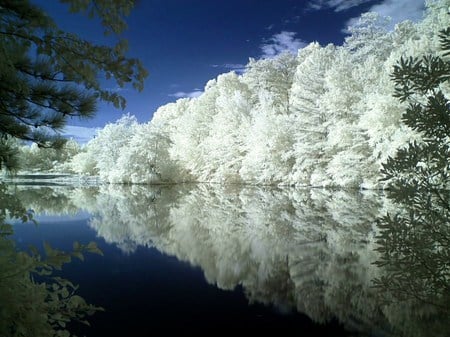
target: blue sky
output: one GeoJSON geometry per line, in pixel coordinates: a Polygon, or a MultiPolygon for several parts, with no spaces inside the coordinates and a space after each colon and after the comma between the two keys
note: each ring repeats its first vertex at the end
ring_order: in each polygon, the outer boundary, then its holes
{"type": "MultiPolygon", "coordinates": [[[[139,93],[127,88],[120,90],[127,100],[126,110],[115,109],[112,105],[100,104],[96,117],[91,120],[69,120],[71,127],[66,132],[84,143],[96,129],[116,120],[124,113],[135,115],[141,123],[151,119],[153,112],[160,106],[182,97],[192,97],[200,94],[207,81],[224,72],[242,69],[250,58],[269,57],[287,48],[293,52],[311,42],[316,41],[323,45],[330,43],[341,45],[345,37],[345,28],[363,12],[376,11],[392,17],[393,24],[408,18],[416,21],[421,18],[424,6],[424,0],[152,0],[140,0],[128,19],[128,29],[123,35],[129,42],[129,56],[141,59],[149,73],[144,91],[139,93]]],[[[69,14],[66,7],[55,0],[31,0],[46,10],[62,29],[70,31],[101,44],[108,43],[103,36],[100,24],[79,15],[69,14]]]]}

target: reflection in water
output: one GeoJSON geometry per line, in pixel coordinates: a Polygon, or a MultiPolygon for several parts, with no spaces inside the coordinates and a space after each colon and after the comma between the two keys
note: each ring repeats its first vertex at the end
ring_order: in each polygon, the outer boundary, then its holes
{"type": "MultiPolygon", "coordinates": [[[[381,289],[385,299],[390,299],[394,298],[403,303],[407,302],[409,310],[425,317],[432,317],[433,321],[421,322],[418,327],[414,321],[402,328],[409,335],[413,335],[416,330],[426,330],[429,336],[442,335],[449,335],[450,297],[450,191],[436,188],[424,188],[407,184],[397,188],[393,188],[390,197],[399,206],[395,213],[387,214],[379,219],[380,233],[378,237],[380,257],[376,264],[381,267],[383,273],[375,281],[376,286],[381,289]],[[432,304],[424,307],[423,303],[432,304]]],[[[403,324],[404,317],[398,316],[396,324],[403,324]]]]}
{"type": "MultiPolygon", "coordinates": [[[[382,238],[388,228],[379,229],[376,225],[377,219],[388,211],[396,210],[390,200],[373,191],[351,192],[314,189],[304,190],[230,186],[185,185],[168,187],[126,186],[102,186],[98,189],[66,188],[48,190],[28,189],[18,193],[29,206],[37,211],[69,213],[80,208],[91,212],[90,226],[108,242],[116,245],[129,255],[139,246],[155,247],[160,251],[202,268],[207,281],[222,289],[233,289],[240,284],[251,302],[258,302],[277,307],[281,311],[297,311],[305,313],[317,322],[326,322],[335,317],[350,329],[362,333],[391,336],[399,333],[411,336],[427,336],[433,330],[433,336],[448,335],[448,300],[439,302],[440,308],[422,298],[402,298],[394,302],[387,302],[385,294],[389,291],[380,283],[374,288],[374,280],[382,280],[400,271],[392,267],[399,261],[391,263],[380,252],[380,244],[387,244],[382,238]]],[[[448,299],[448,263],[447,270],[433,270],[443,282],[443,298],[448,299]]],[[[411,254],[421,254],[420,250],[414,251],[416,237],[398,237],[399,242],[411,249],[411,254]]],[[[415,270],[401,270],[407,273],[407,280],[415,279],[415,270]]],[[[440,248],[448,261],[449,245],[440,248]]],[[[397,286],[400,290],[403,285],[398,282],[397,286]]]]}
{"type": "Polygon", "coordinates": [[[70,262],[72,257],[83,258],[84,251],[101,253],[93,242],[85,246],[74,242],[73,252],[67,253],[63,252],[44,244],[45,252],[45,257],[41,256],[36,248],[31,247],[29,252],[19,250],[11,236],[13,232],[13,226],[7,222],[11,220],[19,220],[24,222],[32,219],[32,213],[26,210],[17,195],[8,192],[6,185],[0,183],[0,324],[0,336],[5,337],[21,336],[48,337],[58,336],[65,337],[72,336],[67,328],[68,323],[77,322],[87,324],[86,317],[102,309],[86,303],[84,299],[76,294],[77,287],[67,280],[53,275],[54,270],[60,270],[63,265],[70,262]]]}

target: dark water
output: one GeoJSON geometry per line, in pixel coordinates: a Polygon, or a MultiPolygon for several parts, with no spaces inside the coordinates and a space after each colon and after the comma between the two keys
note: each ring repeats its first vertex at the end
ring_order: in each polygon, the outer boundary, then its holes
{"type": "MultiPolygon", "coordinates": [[[[374,280],[391,275],[395,270],[393,266],[380,267],[373,263],[379,260],[377,219],[387,211],[394,211],[397,206],[378,192],[359,192],[231,187],[191,185],[155,188],[140,186],[102,186],[98,188],[76,188],[60,186],[10,186],[9,190],[26,208],[34,211],[38,225],[17,222],[14,226],[14,239],[22,250],[30,244],[40,248],[45,240],[55,247],[70,252],[74,241],[85,243],[94,240],[105,255],[86,254],[84,262],[75,259],[57,274],[79,285],[77,293],[88,302],[106,309],[89,317],[90,327],[75,325],[69,327],[82,336],[148,336],[172,334],[217,334],[221,332],[240,333],[244,329],[256,333],[268,332],[279,335],[322,336],[446,336],[449,331],[448,287],[434,297],[402,296],[397,299],[390,289],[374,288],[374,280]]],[[[449,272],[444,270],[444,279],[449,272]]]]}

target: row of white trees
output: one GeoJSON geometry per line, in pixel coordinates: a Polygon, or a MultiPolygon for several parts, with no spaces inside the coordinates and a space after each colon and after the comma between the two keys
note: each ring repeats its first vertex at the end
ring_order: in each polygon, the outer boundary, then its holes
{"type": "Polygon", "coordinates": [[[401,116],[406,107],[393,97],[394,88],[390,76],[393,67],[401,57],[440,53],[437,32],[450,24],[449,0],[428,1],[424,19],[418,23],[407,21],[398,24],[393,31],[388,31],[386,20],[374,13],[366,13],[350,30],[351,34],[342,46],[311,44],[297,52],[297,56],[286,53],[270,59],[250,60],[244,74],[226,73],[208,82],[202,95],[196,98],[179,100],[159,108],[149,123],[139,124],[134,117],[126,115],[115,123],[106,125],[86,147],[85,151],[74,157],[71,164],[74,171],[84,174],[97,174],[105,181],[115,183],[156,183],[190,181],[237,183],[370,187],[377,187],[381,163],[412,139],[420,141],[419,136],[401,123],[401,116]]]}

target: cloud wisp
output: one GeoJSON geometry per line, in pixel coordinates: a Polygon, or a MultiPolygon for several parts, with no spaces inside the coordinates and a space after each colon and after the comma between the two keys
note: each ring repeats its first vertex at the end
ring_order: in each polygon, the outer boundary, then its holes
{"type": "Polygon", "coordinates": [[[179,91],[168,95],[169,97],[182,98],[194,98],[200,96],[203,92],[203,91],[199,89],[196,89],[190,92],[179,91]]]}
{"type": "Polygon", "coordinates": [[[373,6],[368,10],[370,11],[379,13],[382,16],[388,16],[391,18],[391,22],[392,28],[398,23],[406,20],[410,20],[415,22],[421,20],[423,16],[425,8],[425,4],[424,0],[386,0],[381,3],[373,6]]]}
{"type": "Polygon", "coordinates": [[[332,9],[336,12],[346,11],[351,8],[356,7],[369,2],[373,0],[310,0],[307,6],[309,10],[317,10],[332,9]]]}
{"type": "Polygon", "coordinates": [[[307,43],[295,37],[296,33],[287,31],[282,31],[281,33],[275,34],[264,42],[260,47],[262,52],[262,58],[271,58],[276,56],[284,52],[289,52],[293,54],[297,54],[298,50],[306,46],[307,43]]]}
{"type": "MultiPolygon", "coordinates": [[[[425,6],[425,0],[385,0],[377,4],[371,6],[368,10],[370,12],[377,12],[383,17],[391,17],[390,24],[387,28],[391,31],[397,23],[407,20],[416,21],[422,19],[425,6]]],[[[308,4],[308,9],[316,11],[321,10],[331,9],[337,12],[345,11],[358,6],[372,2],[372,0],[310,0],[308,4]]],[[[354,17],[347,21],[346,25],[343,29],[343,32],[348,32],[348,27],[353,25],[358,22],[359,17],[354,17]]]]}

